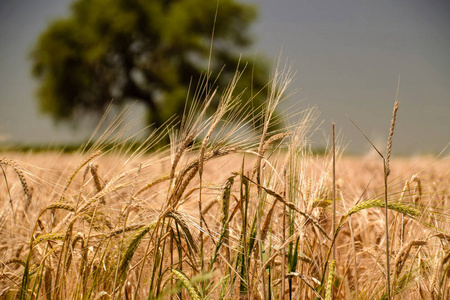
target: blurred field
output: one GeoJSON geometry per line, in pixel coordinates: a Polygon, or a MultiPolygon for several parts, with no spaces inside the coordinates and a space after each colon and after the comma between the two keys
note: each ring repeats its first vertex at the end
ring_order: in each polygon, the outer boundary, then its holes
{"type": "MultiPolygon", "coordinates": [[[[3,165],[5,176],[1,182],[0,249],[2,265],[1,290],[3,297],[15,294],[20,286],[24,270],[21,262],[26,262],[30,249],[30,238],[35,239],[29,269],[31,282],[41,276],[40,296],[58,287],[54,276],[62,277],[57,283],[63,283],[60,293],[69,298],[79,298],[89,292],[89,287],[96,286],[90,293],[99,295],[103,290],[110,296],[114,282],[114,273],[121,260],[117,253],[125,251],[131,237],[144,226],[152,223],[160,216],[167,200],[168,182],[161,182],[137,197],[130,196],[171,170],[169,157],[144,155],[129,161],[128,155],[110,154],[102,155],[82,167],[61,200],[61,196],[67,179],[85,157],[74,154],[41,153],[37,154],[3,153],[22,171],[27,183],[31,201],[28,205],[20,180],[11,166],[3,165]],[[65,203],[74,207],[79,206],[98,193],[93,176],[88,169],[89,163],[95,164],[102,184],[107,186],[117,175],[126,174],[93,208],[97,221],[78,220],[69,226],[67,217],[72,212],[62,209],[45,210],[55,203],[65,203]],[[104,233],[116,231],[123,227],[130,227],[128,232],[104,240],[104,233]],[[36,245],[36,239],[50,233],[66,233],[71,237],[49,236],[36,245]],[[102,268],[101,282],[95,283],[95,268],[102,268]],[[63,274],[57,274],[59,268],[64,268],[63,274]],[[108,267],[112,274],[106,275],[108,267]]],[[[450,180],[450,160],[418,157],[393,159],[391,163],[390,201],[416,203],[425,211],[441,211],[444,216],[418,215],[414,221],[398,212],[390,212],[391,258],[395,263],[397,281],[399,298],[420,299],[424,296],[441,295],[442,300],[448,295],[448,235],[438,236],[440,232],[449,232],[448,216],[450,180]]],[[[383,298],[384,281],[383,250],[383,209],[369,208],[358,212],[345,223],[337,239],[335,295],[340,299],[356,298],[356,290],[361,299],[383,298]]],[[[338,220],[359,202],[382,198],[383,176],[381,161],[377,156],[339,158],[336,166],[338,220]]],[[[221,232],[223,186],[234,171],[240,173],[243,155],[232,154],[206,162],[203,178],[205,188],[202,197],[203,208],[212,206],[203,216],[209,229],[203,229],[203,254],[208,266],[221,232]]],[[[294,230],[300,238],[297,267],[290,272],[293,277],[293,298],[313,298],[313,292],[304,285],[316,287],[320,282],[330,242],[303,218],[295,219],[294,230]]],[[[332,187],[330,158],[326,156],[305,156],[301,162],[302,178],[300,182],[302,198],[297,200],[297,206],[309,214],[330,235],[331,206],[324,201],[330,199],[332,187]]],[[[186,193],[199,185],[198,178],[193,178],[175,209],[183,218],[198,251],[190,253],[187,237],[180,237],[181,249],[193,257],[179,259],[177,252],[169,249],[173,244],[167,242],[166,249],[160,248],[166,269],[178,267],[190,278],[198,276],[200,265],[199,239],[198,190],[186,193]]],[[[220,283],[235,265],[239,253],[242,217],[239,206],[240,181],[238,176],[231,190],[230,213],[235,213],[229,228],[229,242],[220,249],[215,268],[206,268],[208,282],[212,276],[214,283],[220,283]]],[[[125,272],[122,296],[135,294],[144,251],[149,253],[143,268],[144,279],[137,292],[138,298],[147,296],[156,239],[155,234],[148,233],[140,242],[125,272]]],[[[262,222],[271,214],[271,219],[264,240],[264,247],[272,256],[289,236],[287,228],[283,239],[282,228],[282,205],[267,195],[262,210],[262,222]]],[[[270,282],[275,298],[280,299],[281,253],[270,261],[271,268],[270,282]]],[[[211,290],[210,298],[214,299],[220,295],[239,297],[239,279],[236,275],[234,286],[230,282],[211,290]]],[[[256,278],[258,255],[255,250],[250,263],[255,265],[249,271],[255,285],[252,297],[259,298],[256,278]]],[[[282,194],[284,185],[276,179],[269,179],[265,185],[282,194]]],[[[256,157],[246,154],[244,173],[251,172],[256,157]]],[[[185,166],[196,157],[192,154],[178,164],[185,166]]],[[[197,277],[196,289],[205,288],[206,283],[197,277]]],[[[170,273],[162,272],[163,282],[170,277],[170,273]]],[[[280,155],[275,161],[282,162],[287,158],[280,155]]],[[[252,188],[252,199],[256,197],[257,190],[252,188]]],[[[167,291],[169,282],[159,288],[167,291]]],[[[249,209],[254,210],[255,203],[249,203],[249,209]]]]}

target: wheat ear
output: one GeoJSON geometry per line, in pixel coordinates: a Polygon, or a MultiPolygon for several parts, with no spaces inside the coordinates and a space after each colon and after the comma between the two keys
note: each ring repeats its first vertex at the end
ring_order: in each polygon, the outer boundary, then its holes
{"type": "Polygon", "coordinates": [[[198,251],[198,247],[196,244],[185,219],[179,212],[172,210],[167,213],[166,216],[167,217],[173,218],[175,221],[181,228],[185,237],[187,243],[189,247],[190,250],[191,248],[193,252],[197,252],[198,251]]]}
{"type": "Polygon", "coordinates": [[[61,201],[63,198],[63,196],[66,191],[69,187],[75,177],[82,168],[91,161],[95,158],[102,154],[102,150],[101,152],[100,150],[95,152],[89,156],[76,167],[72,172],[68,178],[61,194],[61,201]]]}
{"type": "MultiPolygon", "coordinates": [[[[94,164],[90,163],[89,166],[89,168],[91,172],[97,192],[98,193],[104,188],[104,184],[103,184],[101,179],[98,173],[98,164],[94,164]]],[[[106,203],[104,197],[103,197],[99,199],[101,204],[105,204],[106,203]]]]}
{"type": "MultiPolygon", "coordinates": [[[[414,219],[416,217],[420,216],[421,212],[417,209],[411,205],[404,203],[397,203],[389,202],[387,208],[399,212],[408,216],[414,219]]],[[[344,217],[344,220],[351,215],[362,210],[374,207],[385,208],[385,202],[382,200],[376,199],[365,201],[360,203],[351,208],[344,217]]],[[[340,226],[343,222],[343,220],[340,220],[340,226]]]]}
{"type": "Polygon", "coordinates": [[[170,178],[173,178],[175,174],[176,167],[182,156],[187,147],[191,144],[197,134],[197,130],[187,136],[184,142],[183,142],[175,155],[172,165],[170,176],[170,178]]]}
{"type": "Polygon", "coordinates": [[[39,236],[33,241],[32,245],[35,246],[42,242],[46,241],[55,240],[64,240],[66,236],[66,233],[50,233],[46,234],[43,234],[39,236]]]}
{"type": "Polygon", "coordinates": [[[277,201],[274,201],[271,207],[268,212],[265,220],[262,227],[261,233],[261,237],[262,241],[264,241],[266,237],[269,230],[270,225],[273,214],[277,201]]]}
{"type": "Polygon", "coordinates": [[[27,198],[26,208],[30,205],[31,201],[31,195],[29,191],[29,188],[24,175],[22,171],[18,165],[13,161],[9,159],[3,158],[0,159],[0,164],[6,165],[12,167],[18,176],[22,186],[24,192],[27,198]]]}
{"type": "Polygon", "coordinates": [[[414,189],[414,193],[413,193],[415,196],[413,200],[415,203],[420,201],[422,197],[422,183],[420,179],[417,174],[416,174],[412,176],[411,181],[412,182],[416,182],[417,185],[416,186],[414,189]],[[416,189],[417,191],[417,196],[416,193],[416,189]]]}
{"type": "Polygon", "coordinates": [[[292,132],[284,132],[272,136],[265,142],[264,143],[260,153],[258,153],[258,158],[253,168],[252,175],[252,179],[260,167],[262,158],[267,150],[269,149],[270,145],[279,140],[281,140],[287,137],[292,135],[292,132]]]}
{"type": "Polygon", "coordinates": [[[147,190],[156,185],[163,182],[168,180],[172,178],[171,175],[164,175],[152,181],[138,191],[133,197],[137,197],[147,190]]]}
{"type": "Polygon", "coordinates": [[[327,280],[327,284],[326,291],[325,300],[331,300],[332,298],[332,292],[333,280],[335,275],[335,271],[336,261],[334,260],[332,260],[327,280]]]}
{"type": "Polygon", "coordinates": [[[400,274],[406,260],[407,260],[409,253],[413,246],[419,247],[427,244],[427,241],[421,240],[415,240],[411,241],[401,248],[401,249],[398,253],[395,259],[394,267],[394,271],[392,281],[392,287],[394,291],[397,283],[397,279],[399,275],[400,274]]]}
{"type": "MultiPolygon", "coordinates": [[[[231,188],[234,182],[234,177],[236,176],[232,176],[227,179],[224,190],[223,189],[222,204],[222,226],[224,233],[224,241],[226,253],[226,259],[228,264],[232,263],[231,262],[230,252],[229,245],[229,227],[228,225],[231,219],[229,216],[230,199],[231,193],[231,188]]],[[[229,266],[228,269],[228,275],[231,271],[231,269],[229,266]]]]}
{"type": "MultiPolygon", "coordinates": [[[[400,251],[398,252],[396,257],[394,266],[395,268],[394,272],[394,276],[398,276],[400,273],[409,254],[409,253],[413,246],[423,246],[427,244],[427,241],[421,240],[413,240],[408,243],[402,247],[400,251]]],[[[395,282],[393,279],[393,284],[395,287],[395,282]]]]}
{"type": "Polygon", "coordinates": [[[119,272],[118,273],[120,278],[122,278],[126,274],[126,270],[136,250],[144,236],[152,229],[156,226],[156,222],[154,222],[137,230],[134,234],[129,240],[129,242],[126,250],[120,262],[119,268],[119,272]]]}
{"type": "Polygon", "coordinates": [[[393,137],[396,120],[397,111],[399,106],[399,102],[397,100],[394,105],[392,121],[391,122],[390,130],[389,135],[387,147],[386,162],[386,175],[389,176],[390,172],[390,160],[392,145],[392,137],[393,137]]]}
{"type": "Polygon", "coordinates": [[[192,300],[200,300],[201,298],[193,285],[188,277],[181,271],[173,269],[171,269],[171,271],[176,278],[181,281],[182,285],[188,290],[189,296],[190,296],[192,300]]]}
{"type": "Polygon", "coordinates": [[[296,205],[293,203],[288,201],[281,195],[276,192],[257,183],[252,180],[249,177],[245,176],[241,176],[244,178],[248,181],[254,184],[264,190],[268,195],[272,196],[277,200],[284,204],[289,208],[293,210],[305,218],[307,223],[312,223],[328,240],[332,240],[331,239],[321,225],[308,214],[298,209],[296,205]]]}

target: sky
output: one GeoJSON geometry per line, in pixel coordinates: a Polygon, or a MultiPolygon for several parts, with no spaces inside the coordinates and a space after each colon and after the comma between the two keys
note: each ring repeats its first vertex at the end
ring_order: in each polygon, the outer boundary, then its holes
{"type": "MultiPolygon", "coordinates": [[[[348,118],[350,118],[378,145],[384,145],[388,133],[399,76],[400,80],[399,96],[400,104],[394,138],[393,153],[405,155],[432,153],[439,153],[450,141],[450,1],[389,0],[301,0],[241,0],[259,7],[259,18],[251,28],[255,42],[251,50],[256,54],[266,56],[269,62],[275,62],[281,53],[283,59],[291,61],[297,76],[291,88],[298,91],[286,101],[285,106],[316,107],[320,113],[316,134],[312,137],[312,146],[322,147],[330,135],[331,122],[335,122],[341,143],[348,153],[365,153],[371,148],[348,118]]],[[[39,113],[34,92],[38,84],[30,75],[29,53],[38,36],[50,21],[68,14],[71,1],[67,0],[0,0],[0,142],[41,143],[67,143],[86,139],[94,129],[94,123],[89,122],[76,128],[63,125],[55,126],[51,119],[39,113]]],[[[143,117],[137,113],[136,119],[143,117]]]]}

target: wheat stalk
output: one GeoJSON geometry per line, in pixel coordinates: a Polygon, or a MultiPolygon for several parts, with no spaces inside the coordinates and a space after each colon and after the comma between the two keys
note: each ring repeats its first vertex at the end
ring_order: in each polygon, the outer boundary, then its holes
{"type": "MultiPolygon", "coordinates": [[[[336,160],[335,136],[335,125],[336,124],[332,123],[332,167],[333,189],[333,204],[332,211],[333,209],[332,220],[332,232],[334,233],[336,229],[336,172],[335,168],[336,160]]],[[[333,247],[332,260],[335,261],[336,259],[336,247],[335,243],[333,243],[333,247]]],[[[331,292],[333,293],[333,288],[331,288],[332,290],[331,292]]],[[[334,293],[333,295],[333,300],[334,298],[334,293]]]]}
{"type": "Polygon", "coordinates": [[[44,294],[45,294],[47,299],[50,300],[52,299],[51,294],[52,296],[52,271],[50,267],[46,266],[44,266],[43,281],[44,279],[44,294]]]}

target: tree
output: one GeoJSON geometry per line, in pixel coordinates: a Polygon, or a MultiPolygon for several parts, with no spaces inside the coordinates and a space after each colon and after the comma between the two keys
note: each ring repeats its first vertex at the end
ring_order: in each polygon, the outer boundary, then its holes
{"type": "MultiPolygon", "coordinates": [[[[39,38],[32,52],[33,74],[40,82],[38,97],[41,111],[48,114],[55,120],[76,120],[78,116],[93,112],[102,113],[113,98],[115,103],[122,104],[129,100],[142,101],[148,108],[148,122],[158,126],[174,114],[182,115],[191,80],[198,80],[207,68],[213,27],[214,29],[214,46],[211,59],[211,73],[220,74],[217,84],[223,88],[236,69],[240,52],[251,44],[248,29],[256,15],[254,7],[242,4],[234,0],[221,0],[214,25],[217,2],[201,0],[78,0],[73,3],[70,16],[52,22],[39,38]]],[[[240,81],[240,89],[252,85],[254,91],[261,89],[268,80],[267,66],[259,64],[247,68],[240,81]]],[[[256,107],[265,100],[263,96],[254,99],[256,107]]],[[[248,97],[250,92],[249,87],[246,91],[248,97]]]]}

